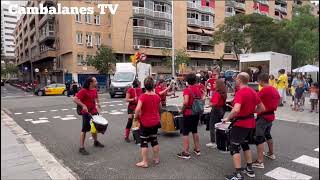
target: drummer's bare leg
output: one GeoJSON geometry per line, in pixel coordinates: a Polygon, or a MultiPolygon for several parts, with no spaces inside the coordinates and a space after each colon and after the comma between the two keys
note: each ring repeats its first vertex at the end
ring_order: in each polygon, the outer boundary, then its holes
{"type": "Polygon", "coordinates": [[[232,156],[233,158],[233,163],[236,170],[236,171],[240,171],[241,169],[241,157],[240,153],[237,153],[232,156]]]}
{"type": "Polygon", "coordinates": [[[148,161],[147,163],[148,155],[148,148],[146,147],[142,147],[141,149],[142,161],[136,164],[136,166],[146,168],[148,167],[148,161]]]}
{"type": "Polygon", "coordinates": [[[160,163],[159,162],[159,148],[160,150],[159,145],[157,145],[153,147],[153,160],[155,163],[156,164],[160,163]]]}
{"type": "Polygon", "coordinates": [[[86,133],[85,132],[81,132],[80,137],[80,148],[84,148],[84,144],[86,136],[86,133]]]}
{"type": "Polygon", "coordinates": [[[184,152],[189,154],[189,136],[187,135],[188,136],[183,136],[183,144],[184,152]]]}
{"type": "Polygon", "coordinates": [[[197,133],[191,134],[193,135],[194,147],[194,148],[196,151],[200,151],[199,138],[199,134],[197,133]]]}

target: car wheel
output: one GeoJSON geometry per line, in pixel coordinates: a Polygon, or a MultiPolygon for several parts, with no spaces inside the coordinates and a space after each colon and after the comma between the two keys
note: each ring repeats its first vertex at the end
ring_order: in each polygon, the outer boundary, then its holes
{"type": "Polygon", "coordinates": [[[43,91],[38,91],[37,95],[38,93],[38,96],[43,96],[44,95],[43,91]]]}
{"type": "Polygon", "coordinates": [[[64,90],[63,95],[67,96],[69,94],[67,93],[69,92],[65,91],[64,90]]]}

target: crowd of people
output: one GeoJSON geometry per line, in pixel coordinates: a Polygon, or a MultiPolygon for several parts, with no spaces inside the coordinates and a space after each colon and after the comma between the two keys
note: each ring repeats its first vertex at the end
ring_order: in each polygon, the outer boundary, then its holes
{"type": "MultiPolygon", "coordinates": [[[[250,177],[255,177],[254,168],[264,168],[264,155],[272,160],[276,159],[273,149],[273,143],[271,133],[272,123],[275,119],[275,112],[279,105],[286,103],[287,89],[292,87],[294,102],[293,106],[296,108],[296,102],[303,102],[303,98],[306,90],[310,91],[310,97],[312,105],[312,110],[318,112],[317,101],[318,103],[319,91],[317,86],[309,77],[306,81],[299,75],[294,78],[287,76],[284,70],[279,70],[279,76],[276,80],[273,75],[262,73],[255,77],[260,87],[258,92],[247,85],[251,78],[249,74],[245,72],[241,72],[234,77],[235,85],[235,89],[231,112],[225,117],[225,109],[227,97],[227,90],[226,83],[222,75],[217,68],[206,73],[202,72],[198,74],[193,73],[187,74],[185,78],[186,86],[183,92],[183,100],[180,112],[183,116],[180,126],[180,132],[183,136],[182,140],[183,150],[176,155],[183,159],[190,159],[192,153],[199,157],[201,154],[200,143],[198,131],[198,123],[205,104],[205,99],[210,98],[209,105],[211,109],[209,125],[210,135],[210,141],[206,146],[210,148],[216,148],[215,125],[218,123],[224,123],[231,122],[230,129],[230,144],[229,149],[233,162],[235,170],[231,175],[227,175],[226,179],[238,180],[243,179],[244,174],[250,177]],[[250,150],[249,143],[254,143],[257,147],[257,159],[254,161],[250,150]],[[242,169],[240,151],[242,148],[246,162],[246,167],[242,169]],[[191,132],[194,146],[190,151],[190,145],[189,136],[191,132]],[[269,152],[264,153],[264,143],[267,143],[269,152]],[[253,114],[257,114],[256,118],[253,114]]],[[[133,121],[138,120],[140,124],[139,130],[142,161],[136,164],[137,167],[147,168],[149,166],[148,157],[148,144],[151,143],[153,154],[153,163],[156,164],[160,163],[159,152],[159,144],[157,136],[158,130],[161,126],[160,112],[162,108],[166,106],[167,96],[172,95],[175,91],[175,81],[167,84],[165,80],[161,78],[156,82],[151,76],[145,79],[144,82],[140,82],[136,79],[126,93],[126,100],[128,103],[128,119],[125,127],[124,138],[125,142],[130,142],[129,136],[133,121]],[[144,83],[144,90],[139,86],[144,83]]],[[[89,77],[85,82],[82,89],[75,95],[74,102],[81,107],[81,113],[83,117],[83,122],[82,131],[80,137],[80,147],[79,152],[84,155],[90,154],[84,149],[85,134],[90,131],[90,115],[98,114],[100,110],[100,106],[97,91],[97,80],[93,77],[89,77]]],[[[97,139],[97,133],[92,133],[95,147],[105,147],[97,139]]]]}

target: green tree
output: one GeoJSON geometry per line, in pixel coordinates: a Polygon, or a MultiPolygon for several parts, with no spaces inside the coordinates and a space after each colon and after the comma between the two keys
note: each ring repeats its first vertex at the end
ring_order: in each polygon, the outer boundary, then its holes
{"type": "MultiPolygon", "coordinates": [[[[175,65],[174,63],[175,70],[177,70],[179,69],[179,65],[183,64],[187,64],[189,63],[191,59],[189,53],[188,55],[186,48],[182,49],[175,50],[175,65]]],[[[169,49],[164,49],[163,48],[162,53],[165,57],[166,65],[168,68],[169,66],[172,71],[172,51],[169,49]]]]}
{"type": "Polygon", "coordinates": [[[113,51],[112,48],[105,46],[101,46],[99,50],[97,52],[96,56],[90,56],[88,59],[88,65],[95,67],[99,72],[100,74],[104,74],[106,75],[110,74],[111,66],[112,64],[116,63],[116,59],[117,60],[113,51]]]}

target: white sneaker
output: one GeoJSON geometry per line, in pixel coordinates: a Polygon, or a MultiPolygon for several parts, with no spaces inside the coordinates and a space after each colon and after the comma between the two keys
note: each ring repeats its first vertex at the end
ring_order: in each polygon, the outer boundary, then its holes
{"type": "Polygon", "coordinates": [[[275,160],[276,158],[276,156],[274,154],[270,155],[270,154],[266,152],[262,153],[264,154],[264,156],[268,157],[270,159],[275,160]]]}
{"type": "Polygon", "coordinates": [[[206,144],[206,147],[211,148],[216,148],[217,147],[216,143],[215,143],[209,142],[211,143],[206,144]]]}

